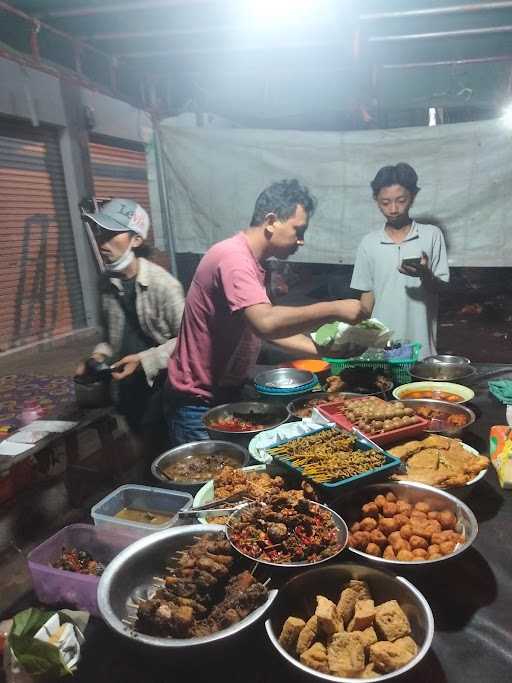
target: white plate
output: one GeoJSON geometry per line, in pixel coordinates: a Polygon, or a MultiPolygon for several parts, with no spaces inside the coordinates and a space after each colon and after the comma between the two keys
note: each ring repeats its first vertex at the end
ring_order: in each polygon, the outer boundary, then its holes
{"type": "Polygon", "coordinates": [[[258,462],[266,464],[272,462],[272,458],[265,450],[272,447],[279,442],[287,439],[305,435],[322,428],[326,424],[320,424],[317,422],[303,420],[301,421],[286,423],[273,429],[262,432],[253,437],[249,444],[248,449],[252,458],[258,462]]]}
{"type": "MultiPolygon", "coordinates": [[[[467,487],[473,487],[477,483],[483,479],[487,473],[488,468],[480,471],[476,477],[467,482],[464,486],[456,487],[449,487],[445,489],[440,489],[449,492],[453,495],[457,496],[458,493],[465,493],[465,489],[467,492],[467,487]]],[[[461,441],[461,446],[468,452],[475,456],[479,456],[480,452],[474,448],[467,444],[461,441]]],[[[393,444],[392,448],[393,447],[401,445],[402,444],[393,444]]],[[[406,441],[402,443],[407,443],[406,441]]]]}
{"type": "Polygon", "coordinates": [[[429,381],[420,381],[401,385],[393,390],[393,396],[400,401],[401,397],[405,399],[410,397],[403,396],[404,393],[415,391],[436,391],[456,394],[461,397],[461,400],[453,403],[465,403],[472,400],[475,395],[473,390],[468,387],[459,384],[447,382],[429,381]]]}

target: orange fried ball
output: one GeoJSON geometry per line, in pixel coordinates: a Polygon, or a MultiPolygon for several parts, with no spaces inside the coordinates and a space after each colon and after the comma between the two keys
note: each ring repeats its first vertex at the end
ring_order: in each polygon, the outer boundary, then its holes
{"type": "Polygon", "coordinates": [[[365,552],[373,556],[380,557],[382,554],[381,548],[376,544],[374,543],[369,543],[366,548],[365,552]]]}
{"type": "Polygon", "coordinates": [[[388,502],[396,502],[397,500],[397,499],[396,495],[392,492],[391,491],[387,493],[385,497],[388,502]]]}
{"type": "Polygon", "coordinates": [[[387,502],[385,496],[383,495],[378,495],[374,500],[374,502],[380,510],[381,510],[386,503],[387,502]]]}
{"type": "Polygon", "coordinates": [[[422,548],[416,548],[411,551],[415,561],[422,561],[428,559],[428,554],[426,550],[422,548]]]}
{"type": "Polygon", "coordinates": [[[379,514],[379,509],[377,505],[373,502],[370,502],[362,506],[361,510],[365,518],[366,517],[373,517],[377,518],[379,514]]]}
{"type": "Polygon", "coordinates": [[[421,512],[428,514],[430,511],[430,506],[428,503],[419,501],[415,504],[414,509],[421,512]]]}
{"type": "Polygon", "coordinates": [[[392,502],[386,502],[382,508],[382,515],[387,518],[393,517],[398,513],[396,503],[392,502]]]}
{"type": "Polygon", "coordinates": [[[370,542],[376,544],[383,550],[388,544],[388,539],[378,528],[370,532],[370,542]]]}
{"type": "Polygon", "coordinates": [[[448,510],[444,510],[439,513],[438,519],[443,529],[454,529],[457,523],[456,517],[452,511],[448,510]]]}
{"type": "Polygon", "coordinates": [[[409,542],[412,550],[421,549],[426,551],[428,547],[428,543],[426,539],[420,536],[413,535],[409,538],[409,542]]]}
{"type": "Polygon", "coordinates": [[[414,560],[414,556],[411,551],[405,549],[401,549],[397,554],[397,558],[399,561],[403,561],[407,562],[412,561],[414,560]]]}
{"type": "Polygon", "coordinates": [[[351,525],[350,530],[353,533],[360,531],[360,523],[358,522],[356,522],[351,525]]]}
{"type": "Polygon", "coordinates": [[[406,524],[408,524],[410,521],[409,517],[405,514],[403,513],[399,513],[393,516],[399,528],[406,524]]]}
{"type": "Polygon", "coordinates": [[[370,536],[369,532],[362,531],[358,531],[352,535],[353,547],[363,550],[366,548],[370,540],[370,536]]]}
{"type": "Polygon", "coordinates": [[[415,533],[411,524],[407,524],[403,526],[402,526],[400,530],[400,534],[402,538],[408,540],[415,533]]]}
{"type": "Polygon", "coordinates": [[[452,541],[446,541],[438,545],[440,549],[441,554],[446,556],[447,555],[451,554],[455,550],[455,546],[456,544],[452,541]]]}
{"type": "Polygon", "coordinates": [[[373,517],[367,517],[360,521],[360,530],[370,532],[377,528],[378,523],[377,522],[373,517]]]}
{"type": "Polygon", "coordinates": [[[382,557],[389,560],[397,560],[395,552],[392,547],[392,546],[389,545],[384,549],[382,557]]]}
{"type": "Polygon", "coordinates": [[[400,550],[412,550],[408,541],[402,538],[399,538],[391,544],[393,549],[397,555],[400,550]]]}
{"type": "Polygon", "coordinates": [[[409,516],[412,510],[412,505],[406,501],[400,500],[397,503],[397,507],[398,513],[402,513],[409,516]]]}
{"type": "Polygon", "coordinates": [[[398,530],[398,526],[396,520],[392,517],[390,518],[383,518],[380,520],[378,528],[386,535],[388,535],[393,532],[398,530]]]}

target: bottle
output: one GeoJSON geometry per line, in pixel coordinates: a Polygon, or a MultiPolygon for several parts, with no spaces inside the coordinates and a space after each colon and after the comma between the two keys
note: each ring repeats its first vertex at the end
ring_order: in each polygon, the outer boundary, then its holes
{"type": "Polygon", "coordinates": [[[22,425],[25,426],[31,423],[36,420],[40,419],[44,414],[44,410],[38,402],[34,400],[24,401],[22,408],[21,416],[20,417],[22,425]]]}

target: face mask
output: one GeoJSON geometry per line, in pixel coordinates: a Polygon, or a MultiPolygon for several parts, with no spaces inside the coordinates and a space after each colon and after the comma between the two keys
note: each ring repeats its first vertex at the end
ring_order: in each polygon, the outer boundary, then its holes
{"type": "Polygon", "coordinates": [[[105,264],[106,271],[109,273],[117,273],[121,272],[127,268],[132,262],[135,258],[135,255],[132,250],[132,246],[130,242],[130,245],[126,251],[119,258],[114,261],[110,263],[105,264]]]}

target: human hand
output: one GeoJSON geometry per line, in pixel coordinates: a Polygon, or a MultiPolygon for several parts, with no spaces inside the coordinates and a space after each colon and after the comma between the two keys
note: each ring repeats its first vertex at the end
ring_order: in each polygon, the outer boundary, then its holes
{"type": "Polygon", "coordinates": [[[120,368],[119,372],[112,372],[112,378],[117,381],[125,379],[133,374],[139,367],[141,363],[140,355],[136,354],[132,354],[124,357],[111,366],[113,370],[120,368]]]}
{"type": "Polygon", "coordinates": [[[422,252],[419,265],[410,265],[402,263],[398,270],[403,274],[413,277],[424,277],[429,276],[431,272],[429,266],[428,257],[426,253],[422,252]]]}
{"type": "MultiPolygon", "coordinates": [[[[82,376],[87,373],[87,363],[88,359],[84,361],[80,361],[75,371],[75,376],[82,376]]],[[[98,363],[101,363],[105,361],[107,357],[105,354],[99,353],[94,353],[88,358],[93,359],[98,363]]]]}
{"type": "Polygon", "coordinates": [[[336,320],[340,320],[349,324],[354,325],[370,317],[370,312],[362,305],[360,300],[356,299],[347,299],[345,300],[339,300],[335,302],[335,307],[339,310],[336,314],[336,320]]]}

